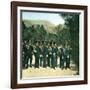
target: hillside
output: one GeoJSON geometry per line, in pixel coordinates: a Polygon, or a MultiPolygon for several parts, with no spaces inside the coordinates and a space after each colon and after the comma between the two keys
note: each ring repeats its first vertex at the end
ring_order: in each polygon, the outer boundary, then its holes
{"type": "Polygon", "coordinates": [[[32,25],[43,25],[46,31],[50,33],[54,33],[55,34],[56,33],[56,29],[54,29],[58,26],[56,26],[50,22],[49,21],[41,20],[23,20],[26,27],[30,27],[32,25]]]}

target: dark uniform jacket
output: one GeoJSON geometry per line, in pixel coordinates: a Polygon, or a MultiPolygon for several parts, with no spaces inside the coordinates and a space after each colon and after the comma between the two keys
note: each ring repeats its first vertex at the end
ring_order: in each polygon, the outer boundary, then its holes
{"type": "Polygon", "coordinates": [[[35,57],[39,57],[40,55],[40,50],[39,46],[36,46],[35,51],[34,50],[35,57]]]}
{"type": "Polygon", "coordinates": [[[28,53],[27,54],[31,56],[32,56],[33,52],[33,46],[30,45],[28,49],[28,53]]]}

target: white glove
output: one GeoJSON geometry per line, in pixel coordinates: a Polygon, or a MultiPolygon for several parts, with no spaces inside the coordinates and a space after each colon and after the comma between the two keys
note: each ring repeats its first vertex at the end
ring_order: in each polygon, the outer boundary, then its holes
{"type": "Polygon", "coordinates": [[[62,58],[63,59],[64,59],[63,55],[62,58]]]}
{"type": "Polygon", "coordinates": [[[66,57],[69,58],[69,55],[66,57]]]}
{"type": "Polygon", "coordinates": [[[45,56],[48,57],[48,55],[45,56]]]}
{"type": "Polygon", "coordinates": [[[43,57],[41,54],[40,57],[43,57]]]}

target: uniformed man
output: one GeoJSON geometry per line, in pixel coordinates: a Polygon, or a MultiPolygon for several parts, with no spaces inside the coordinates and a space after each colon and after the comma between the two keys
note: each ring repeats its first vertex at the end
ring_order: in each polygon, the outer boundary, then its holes
{"type": "Polygon", "coordinates": [[[28,46],[27,41],[24,41],[23,48],[23,58],[24,56],[23,62],[23,66],[24,68],[28,68],[28,61],[29,57],[28,59],[28,53],[27,55],[28,51],[28,46]]]}
{"type": "Polygon", "coordinates": [[[40,61],[39,65],[40,64],[39,66],[43,67],[43,46],[42,41],[41,41],[39,46],[40,50],[39,63],[40,61]]]}
{"type": "Polygon", "coordinates": [[[48,52],[48,66],[52,68],[52,42],[49,43],[48,52]]]}
{"type": "Polygon", "coordinates": [[[26,42],[25,40],[22,44],[22,67],[25,68],[25,66],[26,54],[27,49],[26,46],[26,42]]]}
{"type": "Polygon", "coordinates": [[[70,56],[71,52],[69,44],[66,48],[66,69],[69,68],[70,68],[70,56]]]}
{"type": "Polygon", "coordinates": [[[65,47],[61,45],[60,50],[60,55],[59,53],[60,57],[60,68],[63,69],[64,69],[65,56],[65,47]]]}
{"type": "Polygon", "coordinates": [[[53,68],[57,67],[57,57],[58,49],[56,43],[54,41],[52,49],[52,60],[53,58],[52,62],[53,68]]]}
{"type": "Polygon", "coordinates": [[[29,50],[29,46],[30,45],[26,44],[26,50],[24,54],[25,60],[24,58],[25,68],[28,68],[29,56],[28,54],[29,50]]]}
{"type": "Polygon", "coordinates": [[[51,43],[47,42],[47,51],[48,49],[47,58],[47,66],[50,67],[50,62],[49,51],[50,44],[51,43]]]}
{"type": "Polygon", "coordinates": [[[30,61],[30,67],[32,67],[32,59],[33,51],[33,47],[30,39],[29,42],[28,53],[27,52],[28,56],[28,57],[30,61]]]}
{"type": "Polygon", "coordinates": [[[48,54],[48,48],[47,43],[48,42],[44,41],[43,50],[43,67],[46,68],[47,66],[48,54]]]}
{"type": "Polygon", "coordinates": [[[40,43],[36,42],[36,45],[34,49],[35,61],[35,68],[39,68],[39,61],[40,51],[39,44],[40,43]]]}

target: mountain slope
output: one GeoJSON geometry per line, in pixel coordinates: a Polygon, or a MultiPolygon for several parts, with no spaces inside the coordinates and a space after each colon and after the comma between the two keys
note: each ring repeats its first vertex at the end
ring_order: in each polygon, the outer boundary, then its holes
{"type": "Polygon", "coordinates": [[[48,33],[54,33],[55,35],[56,31],[56,27],[58,26],[56,26],[50,22],[49,21],[41,20],[23,20],[26,27],[29,27],[33,25],[43,25],[45,29],[48,33]]]}
{"type": "Polygon", "coordinates": [[[48,21],[42,20],[23,20],[26,25],[27,23],[27,26],[35,24],[35,25],[39,25],[37,24],[42,25],[48,25],[55,26],[55,25],[48,21]]]}

